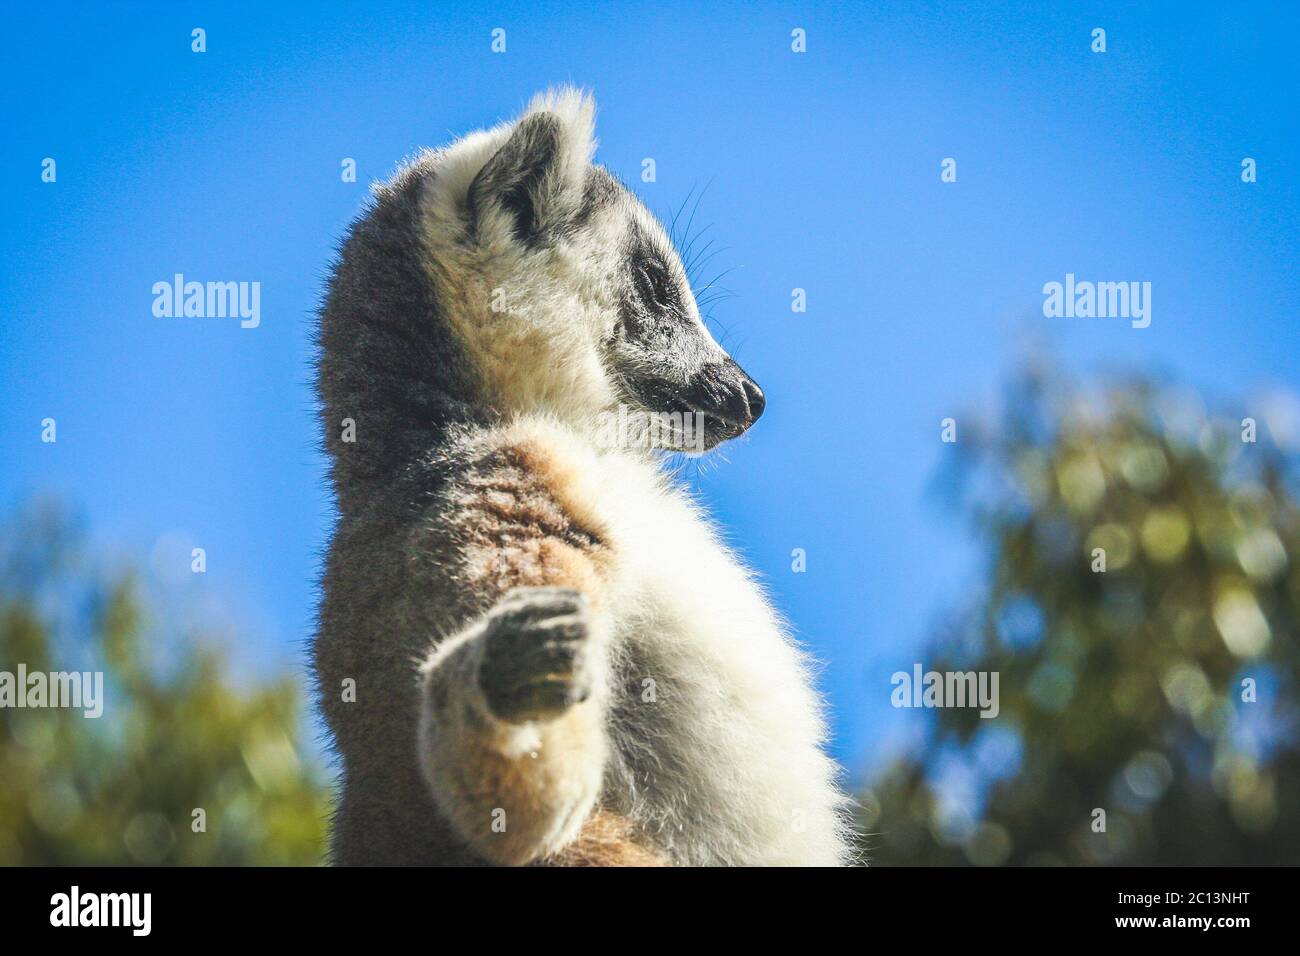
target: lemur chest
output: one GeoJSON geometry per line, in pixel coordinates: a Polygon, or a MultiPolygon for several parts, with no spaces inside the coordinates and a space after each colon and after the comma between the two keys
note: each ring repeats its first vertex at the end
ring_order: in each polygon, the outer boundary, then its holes
{"type": "Polygon", "coordinates": [[[612,607],[619,631],[635,645],[662,643],[661,654],[680,650],[698,658],[713,653],[725,658],[740,650],[773,641],[785,643],[763,593],[737,558],[726,548],[708,517],[680,490],[663,484],[656,473],[642,463],[624,464],[610,464],[597,501],[605,539],[612,554],[611,570],[616,598],[612,607]]]}
{"type": "Polygon", "coordinates": [[[666,693],[683,705],[714,707],[725,697],[739,712],[799,690],[804,684],[799,658],[758,585],[723,544],[707,516],[679,489],[666,482],[652,463],[634,456],[599,450],[561,427],[542,421],[519,422],[505,436],[530,474],[545,486],[546,496],[566,517],[566,523],[595,543],[598,599],[609,617],[618,661],[649,697],[666,693]]]}
{"type": "Polygon", "coordinates": [[[723,543],[706,515],[682,492],[665,483],[649,462],[600,452],[552,430],[534,436],[547,439],[545,472],[557,504],[601,551],[596,591],[610,627],[608,734],[611,748],[602,800],[607,810],[629,820],[675,863],[755,863],[806,859],[808,838],[790,828],[806,814],[818,821],[812,828],[822,835],[833,834],[832,790],[819,746],[824,730],[805,660],[751,575],[723,543]]]}
{"type": "Polygon", "coordinates": [[[611,611],[626,682],[630,682],[639,703],[662,702],[656,720],[693,721],[724,708],[733,720],[742,721],[752,709],[769,707],[791,695],[799,699],[806,691],[801,658],[762,591],[738,558],[722,543],[712,523],[685,495],[654,480],[654,474],[628,474],[612,468],[611,480],[620,493],[606,501],[608,543],[614,555],[611,611]]]}

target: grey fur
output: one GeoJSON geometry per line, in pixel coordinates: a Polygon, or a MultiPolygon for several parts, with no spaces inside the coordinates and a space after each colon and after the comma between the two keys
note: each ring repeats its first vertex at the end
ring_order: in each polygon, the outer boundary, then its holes
{"type": "Polygon", "coordinates": [[[493,415],[483,400],[475,370],[439,315],[439,305],[422,263],[425,247],[419,224],[419,192],[431,170],[416,164],[379,192],[372,206],[353,227],[334,270],[319,327],[318,388],[322,403],[322,422],[340,514],[325,568],[314,667],[321,704],[342,763],[331,848],[333,862],[401,864],[478,861],[458,844],[443,821],[416,764],[416,733],[420,707],[416,667],[435,637],[449,630],[449,619],[469,617],[450,568],[436,558],[456,547],[428,517],[438,514],[451,465],[437,453],[456,434],[493,415]],[[350,417],[356,424],[356,442],[342,441],[342,422],[350,417]],[[344,702],[342,688],[344,680],[355,680],[356,700],[344,702]]]}

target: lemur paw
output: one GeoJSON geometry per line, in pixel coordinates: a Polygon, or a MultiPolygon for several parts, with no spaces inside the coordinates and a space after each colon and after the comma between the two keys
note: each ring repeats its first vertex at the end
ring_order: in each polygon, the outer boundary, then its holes
{"type": "Polygon", "coordinates": [[[491,714],[510,723],[551,720],[591,696],[595,685],[594,670],[591,666],[592,630],[586,598],[577,590],[555,587],[523,587],[512,589],[487,613],[484,652],[479,664],[478,683],[491,714]]]}

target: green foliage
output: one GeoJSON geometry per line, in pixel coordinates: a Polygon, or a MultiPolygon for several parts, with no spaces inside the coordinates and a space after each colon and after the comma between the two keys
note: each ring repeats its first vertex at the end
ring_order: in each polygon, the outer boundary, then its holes
{"type": "Polygon", "coordinates": [[[1294,458],[1281,451],[1261,416],[1257,443],[1244,442],[1241,420],[1208,417],[1196,395],[1133,380],[1106,393],[1084,394],[1044,372],[1031,372],[1012,390],[1001,425],[971,440],[951,478],[958,504],[975,522],[989,551],[986,588],[936,641],[928,669],[999,672],[1001,716],[988,721],[969,709],[939,709],[925,745],[888,768],[863,797],[867,855],[875,864],[1247,864],[1300,862],[1300,718],[1296,706],[1300,675],[1300,522],[1294,458]],[[1096,809],[1105,810],[1105,832],[1095,829],[1096,809]]]}
{"type": "Polygon", "coordinates": [[[142,609],[136,572],[106,574],[88,561],[83,542],[56,510],[36,509],[7,531],[0,562],[0,670],[15,672],[20,662],[31,671],[103,670],[106,700],[103,715],[95,720],[74,709],[0,709],[0,864],[315,864],[321,861],[327,806],[321,772],[301,746],[300,688],[290,674],[250,687],[235,686],[215,641],[151,626],[142,609]],[[196,810],[204,810],[206,830],[198,833],[196,810]]]}

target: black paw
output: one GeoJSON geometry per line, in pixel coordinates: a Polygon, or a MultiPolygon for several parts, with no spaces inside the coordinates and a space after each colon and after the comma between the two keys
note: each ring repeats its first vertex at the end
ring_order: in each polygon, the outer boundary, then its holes
{"type": "Polygon", "coordinates": [[[479,665],[478,681],[490,711],[498,718],[512,723],[553,719],[573,705],[589,698],[595,685],[589,664],[591,637],[586,598],[577,590],[553,587],[513,588],[488,613],[484,652],[479,665]]]}

